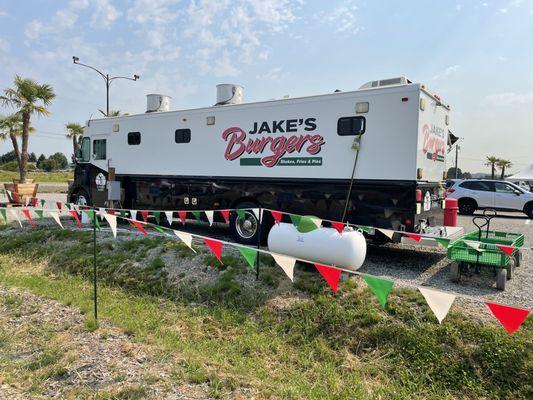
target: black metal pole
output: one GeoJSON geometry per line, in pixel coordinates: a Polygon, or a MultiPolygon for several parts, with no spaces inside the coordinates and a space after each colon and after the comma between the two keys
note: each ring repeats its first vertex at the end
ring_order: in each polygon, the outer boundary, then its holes
{"type": "MultiPolygon", "coordinates": [[[[259,211],[259,221],[258,232],[257,249],[260,249],[261,242],[262,228],[262,209],[260,206],[259,211]]],[[[260,279],[259,278],[260,268],[260,254],[258,251],[256,261],[256,280],[260,279]]]]}
{"type": "Polygon", "coordinates": [[[94,316],[96,324],[98,320],[98,314],[97,291],[97,263],[96,240],[96,210],[93,209],[93,285],[94,307],[94,316]]]}
{"type": "Polygon", "coordinates": [[[458,156],[459,146],[460,145],[456,144],[456,149],[455,166],[455,179],[459,178],[458,177],[458,156]]]}
{"type": "Polygon", "coordinates": [[[110,83],[109,78],[109,74],[107,74],[106,77],[106,116],[109,117],[109,89],[110,83]]]}

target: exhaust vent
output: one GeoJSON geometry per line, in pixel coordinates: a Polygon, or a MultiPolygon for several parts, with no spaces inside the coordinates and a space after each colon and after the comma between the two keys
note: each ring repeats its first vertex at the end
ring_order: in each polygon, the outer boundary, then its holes
{"type": "Polygon", "coordinates": [[[223,105],[241,104],[243,102],[243,98],[244,90],[242,86],[233,84],[220,84],[216,86],[217,88],[217,99],[216,106],[223,105]]]}
{"type": "Polygon", "coordinates": [[[163,112],[170,111],[170,101],[171,97],[166,95],[158,94],[147,94],[147,108],[146,113],[159,112],[163,112]]]}

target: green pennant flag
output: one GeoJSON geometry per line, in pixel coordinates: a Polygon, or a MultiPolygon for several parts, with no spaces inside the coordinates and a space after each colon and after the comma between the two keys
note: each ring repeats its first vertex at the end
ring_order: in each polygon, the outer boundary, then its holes
{"type": "Polygon", "coordinates": [[[165,230],[161,227],[156,225],[151,226],[157,231],[158,231],[159,233],[166,234],[165,230]]]}
{"type": "Polygon", "coordinates": [[[122,218],[126,217],[126,210],[120,210],[119,213],[120,217],[124,217],[122,218]]]}
{"type": "Polygon", "coordinates": [[[43,218],[44,212],[43,210],[33,210],[38,216],[39,218],[43,218]]]}
{"type": "Polygon", "coordinates": [[[370,233],[371,232],[371,228],[366,226],[362,226],[356,225],[356,228],[361,230],[362,231],[366,233],[370,233]]]}
{"type": "Polygon", "coordinates": [[[151,212],[155,219],[157,224],[160,225],[160,212],[158,211],[153,211],[151,212]]]}
{"type": "Polygon", "coordinates": [[[191,212],[197,220],[200,220],[201,219],[201,215],[200,211],[191,211],[191,212]]]}
{"type": "Polygon", "coordinates": [[[450,243],[450,239],[440,238],[436,238],[436,241],[443,247],[447,249],[448,248],[450,243]]]}
{"type": "Polygon", "coordinates": [[[293,225],[298,228],[299,225],[302,218],[300,215],[290,214],[290,218],[293,225]]]}
{"type": "Polygon", "coordinates": [[[393,281],[390,281],[374,277],[363,275],[363,278],[366,282],[368,286],[378,299],[383,308],[385,306],[386,302],[391,289],[393,285],[393,281]]]}
{"type": "Polygon", "coordinates": [[[71,205],[69,203],[65,203],[66,207],[70,210],[71,210],[71,205]]]}
{"type": "Polygon", "coordinates": [[[95,214],[93,210],[84,210],[83,212],[88,216],[91,221],[95,223],[97,228],[100,229],[100,224],[98,220],[98,218],[95,218],[95,214]]]}
{"type": "Polygon", "coordinates": [[[245,210],[242,210],[238,209],[237,211],[236,209],[237,216],[238,214],[238,219],[244,219],[245,217],[245,210]]]}
{"type": "Polygon", "coordinates": [[[40,201],[41,207],[45,207],[44,206],[46,202],[46,200],[45,199],[41,199],[40,201]]]}
{"type": "Polygon", "coordinates": [[[318,229],[321,223],[321,220],[316,217],[310,216],[302,216],[298,224],[297,229],[300,233],[306,233],[318,229]]]}
{"type": "Polygon", "coordinates": [[[2,216],[6,223],[7,223],[7,216],[6,209],[0,209],[0,215],[2,215],[2,216]]]}
{"type": "Polygon", "coordinates": [[[251,248],[237,246],[238,250],[248,263],[251,268],[255,270],[255,264],[257,259],[258,253],[257,251],[251,248]]]}

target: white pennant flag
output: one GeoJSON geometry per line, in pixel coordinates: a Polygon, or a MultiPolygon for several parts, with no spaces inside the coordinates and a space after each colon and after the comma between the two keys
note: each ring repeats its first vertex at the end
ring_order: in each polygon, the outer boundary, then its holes
{"type": "Polygon", "coordinates": [[[426,301],[440,323],[441,323],[448,313],[452,304],[455,300],[456,296],[452,294],[427,288],[419,287],[419,290],[426,300],[426,301]]]}
{"type": "Polygon", "coordinates": [[[9,210],[10,212],[19,224],[22,229],[22,224],[20,220],[18,215],[18,211],[13,210],[15,209],[11,209],[9,210]]]}
{"type": "Polygon", "coordinates": [[[26,196],[25,199],[25,207],[29,207],[28,206],[30,202],[30,200],[29,196],[26,196]]]}
{"type": "Polygon", "coordinates": [[[464,240],[464,243],[468,245],[470,247],[474,249],[479,252],[482,252],[486,250],[480,248],[480,247],[482,243],[468,240],[464,240]]]}
{"type": "Polygon", "coordinates": [[[100,217],[101,222],[103,220],[105,216],[106,210],[105,208],[99,208],[98,216],[99,215],[100,217]]]}
{"type": "Polygon", "coordinates": [[[111,229],[114,237],[116,238],[117,234],[117,219],[115,215],[107,213],[104,212],[103,217],[105,218],[111,229]]]}
{"type": "Polygon", "coordinates": [[[204,211],[207,218],[209,222],[210,226],[212,226],[213,222],[214,211],[204,211]]]}
{"type": "Polygon", "coordinates": [[[60,220],[59,213],[57,212],[50,211],[49,213],[50,215],[63,230],[64,228],[60,220]]]}
{"type": "Polygon", "coordinates": [[[261,219],[262,221],[263,213],[263,209],[261,209],[261,213],[259,212],[259,208],[253,208],[252,211],[254,214],[257,220],[261,219]]]}
{"type": "Polygon", "coordinates": [[[165,211],[164,213],[166,217],[167,221],[169,225],[172,225],[173,221],[173,211],[165,211]]]}
{"type": "Polygon", "coordinates": [[[378,231],[382,233],[390,239],[392,240],[394,233],[394,231],[393,230],[378,228],[376,228],[378,231]]]}
{"type": "Polygon", "coordinates": [[[173,230],[174,234],[183,242],[193,251],[196,253],[196,251],[192,246],[192,240],[193,238],[191,234],[186,233],[173,230]]]}
{"type": "Polygon", "coordinates": [[[137,218],[137,210],[129,210],[131,215],[131,219],[134,220],[138,219],[137,218]]]}
{"type": "Polygon", "coordinates": [[[296,259],[288,256],[271,253],[272,256],[276,262],[283,270],[292,282],[293,280],[294,282],[293,274],[294,276],[294,268],[296,261],[296,259]]]}

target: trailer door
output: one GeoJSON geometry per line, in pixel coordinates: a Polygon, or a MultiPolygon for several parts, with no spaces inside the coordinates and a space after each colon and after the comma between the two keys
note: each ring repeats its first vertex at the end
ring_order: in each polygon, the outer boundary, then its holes
{"type": "Polygon", "coordinates": [[[104,136],[92,136],[92,146],[91,163],[97,168],[92,168],[90,182],[91,197],[94,204],[105,204],[108,197],[107,185],[108,177],[108,139],[104,136]]]}

